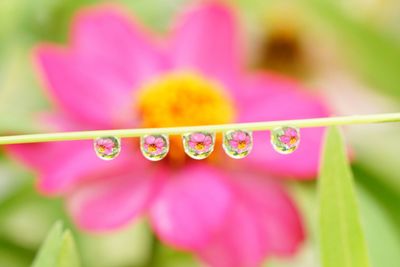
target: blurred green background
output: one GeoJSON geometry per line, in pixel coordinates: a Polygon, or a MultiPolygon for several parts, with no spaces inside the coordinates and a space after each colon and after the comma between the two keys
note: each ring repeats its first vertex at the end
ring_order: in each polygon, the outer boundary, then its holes
{"type": "MultiPolygon", "coordinates": [[[[248,65],[249,69],[267,69],[287,74],[320,91],[338,115],[363,114],[386,112],[398,112],[400,105],[400,2],[396,0],[342,0],[338,1],[316,0],[291,1],[273,0],[254,1],[236,0],[232,4],[238,11],[239,18],[246,38],[248,65]]],[[[39,246],[53,223],[60,218],[73,231],[84,266],[109,267],[159,266],[200,266],[192,256],[163,246],[152,236],[145,220],[116,232],[100,235],[92,235],[80,232],[73,226],[64,210],[61,200],[42,197],[34,189],[34,174],[19,163],[9,158],[0,147],[0,266],[9,267],[29,266],[39,246]]],[[[100,2],[93,0],[0,0],[0,135],[42,131],[33,118],[34,114],[50,109],[50,105],[44,96],[30,60],[30,52],[33,46],[42,41],[66,43],[69,22],[72,15],[80,7],[100,2]]],[[[353,166],[362,215],[362,221],[366,234],[371,259],[373,267],[398,267],[400,263],[400,178],[399,170],[400,127],[397,123],[381,125],[353,126],[345,128],[346,138],[356,154],[353,166]]],[[[308,233],[308,240],[294,259],[270,259],[264,266],[277,267],[308,267],[319,266],[316,232],[316,182],[287,182],[304,216],[308,233]]],[[[125,6],[147,26],[161,33],[166,33],[174,16],[193,1],[179,0],[119,0],[125,6]]]]}

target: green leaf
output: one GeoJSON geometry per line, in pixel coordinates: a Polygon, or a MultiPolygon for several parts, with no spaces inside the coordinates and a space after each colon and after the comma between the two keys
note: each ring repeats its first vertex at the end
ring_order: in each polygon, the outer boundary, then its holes
{"type": "Polygon", "coordinates": [[[53,227],[47,237],[32,265],[32,267],[49,267],[56,266],[57,259],[57,255],[58,255],[62,245],[61,237],[62,235],[62,222],[57,222],[53,227]]]}
{"type": "Polygon", "coordinates": [[[47,237],[39,252],[32,265],[32,267],[80,267],[80,262],[71,233],[67,230],[63,232],[62,226],[62,222],[57,222],[53,227],[47,237]]]}
{"type": "Polygon", "coordinates": [[[57,263],[58,263],[57,267],[65,267],[80,266],[79,257],[77,252],[75,243],[72,235],[70,231],[66,230],[63,235],[62,241],[62,245],[58,259],[57,263]]]}
{"type": "Polygon", "coordinates": [[[370,258],[372,266],[381,267],[398,267],[400,260],[400,238],[398,226],[391,218],[389,213],[387,213],[385,207],[381,205],[378,199],[363,187],[358,187],[358,193],[360,201],[360,207],[365,234],[369,251],[370,258]]]}
{"type": "Polygon", "coordinates": [[[398,232],[394,235],[396,235],[400,242],[400,218],[399,207],[400,199],[399,188],[387,183],[382,175],[370,170],[371,163],[356,162],[352,167],[355,177],[356,181],[364,187],[376,200],[381,207],[382,211],[386,213],[388,217],[392,222],[398,226],[394,228],[398,232]]]}
{"type": "Polygon", "coordinates": [[[364,234],[360,223],[359,210],[353,185],[353,177],[348,163],[343,141],[341,134],[337,128],[330,128],[327,132],[319,180],[319,220],[320,226],[319,231],[322,266],[327,267],[370,267],[367,251],[364,234]]]}

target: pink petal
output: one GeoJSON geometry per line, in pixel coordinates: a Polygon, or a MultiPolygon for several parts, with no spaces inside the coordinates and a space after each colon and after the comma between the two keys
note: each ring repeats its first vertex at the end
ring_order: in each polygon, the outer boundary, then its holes
{"type": "Polygon", "coordinates": [[[288,129],[286,134],[290,136],[295,137],[297,136],[297,132],[293,129],[289,128],[291,129],[288,129]]]}
{"type": "Polygon", "coordinates": [[[203,151],[209,151],[212,145],[210,144],[205,144],[204,149],[200,150],[203,151]]]}
{"type": "Polygon", "coordinates": [[[109,66],[112,72],[120,74],[127,82],[130,87],[122,88],[130,91],[140,83],[164,71],[167,66],[167,64],[160,48],[156,46],[156,41],[150,32],[146,31],[125,12],[116,6],[103,5],[95,8],[90,8],[83,10],[75,17],[72,35],[74,47],[83,55],[89,58],[97,64],[109,66]]]}
{"type": "Polygon", "coordinates": [[[174,246],[187,249],[200,248],[206,245],[208,240],[222,224],[231,204],[231,193],[226,181],[225,175],[213,167],[198,163],[194,163],[175,173],[171,173],[172,176],[162,189],[160,194],[151,208],[150,213],[151,221],[156,231],[162,240],[174,246]]]}
{"type": "Polygon", "coordinates": [[[279,139],[280,141],[286,144],[290,144],[289,143],[291,139],[291,137],[289,136],[280,136],[279,139]]]}
{"type": "Polygon", "coordinates": [[[157,138],[155,141],[156,146],[159,148],[165,147],[164,146],[164,140],[161,138],[157,138]]]}
{"type": "Polygon", "coordinates": [[[103,171],[93,172],[90,174],[91,178],[88,182],[81,184],[67,196],[68,208],[76,224],[85,230],[94,231],[112,230],[127,224],[145,211],[149,203],[157,192],[163,178],[154,176],[154,165],[152,170],[141,160],[136,159],[121,165],[114,165],[103,171]]]}
{"type": "Polygon", "coordinates": [[[206,137],[204,134],[200,133],[195,133],[191,135],[190,141],[193,142],[203,142],[206,137]]]}
{"type": "Polygon", "coordinates": [[[154,144],[154,143],[156,139],[154,136],[148,136],[147,138],[146,136],[145,143],[149,145],[154,144]]]}
{"type": "Polygon", "coordinates": [[[234,132],[232,135],[233,140],[240,141],[240,132],[234,132]]]}
{"type": "Polygon", "coordinates": [[[111,154],[113,151],[113,147],[106,147],[105,154],[111,154]]]}
{"type": "Polygon", "coordinates": [[[230,146],[234,147],[232,148],[237,148],[239,143],[239,142],[234,140],[230,140],[229,142],[230,146]]]}
{"type": "MultiPolygon", "coordinates": [[[[297,82],[275,75],[263,73],[248,80],[246,89],[236,96],[239,104],[240,121],[262,121],[295,119],[324,117],[329,116],[329,111],[323,100],[311,92],[306,90],[297,82]]],[[[293,153],[289,155],[282,155],[274,151],[269,142],[269,134],[258,132],[254,132],[254,148],[248,157],[244,160],[273,173],[280,176],[293,176],[297,178],[310,178],[316,175],[318,169],[319,155],[323,132],[323,128],[308,128],[306,129],[301,129],[301,139],[299,148],[293,153]]]]}
{"type": "Polygon", "coordinates": [[[114,146],[114,142],[110,139],[101,139],[96,143],[100,146],[104,146],[108,149],[112,149],[114,146]]]}
{"type": "Polygon", "coordinates": [[[44,127],[43,131],[50,131],[54,132],[61,131],[75,131],[94,130],[93,125],[89,125],[86,123],[81,123],[75,120],[65,113],[56,112],[52,111],[51,113],[47,112],[38,114],[35,118],[40,124],[40,125],[44,127]]]}
{"type": "Polygon", "coordinates": [[[125,150],[129,149],[129,144],[125,143],[125,148],[117,158],[112,161],[104,161],[98,158],[93,150],[93,141],[68,141],[64,142],[45,143],[35,144],[11,145],[7,147],[8,152],[21,160],[26,164],[34,169],[38,174],[38,189],[46,194],[61,194],[65,193],[82,181],[88,179],[88,175],[95,171],[101,171],[106,170],[112,166],[122,164],[127,161],[131,162],[131,153],[125,150]]]}
{"type": "Polygon", "coordinates": [[[195,147],[197,144],[197,142],[193,142],[189,141],[188,143],[190,148],[195,148],[195,147]]]}
{"type": "Polygon", "coordinates": [[[117,115],[121,115],[122,109],[127,104],[126,100],[129,96],[129,92],[125,90],[119,90],[123,88],[119,77],[115,77],[113,73],[104,70],[104,66],[97,65],[89,61],[84,59],[75,53],[64,51],[55,47],[49,46],[42,46],[36,50],[36,54],[40,67],[43,72],[48,88],[53,97],[53,101],[60,105],[64,112],[68,113],[75,121],[85,122],[90,125],[101,127],[111,127],[117,115]]]}
{"type": "Polygon", "coordinates": [[[206,136],[204,140],[204,144],[208,146],[212,144],[212,138],[210,136],[206,136]]]}
{"type": "Polygon", "coordinates": [[[243,132],[239,132],[237,138],[238,136],[238,140],[240,141],[244,141],[246,139],[247,135],[243,132]]]}
{"type": "Polygon", "coordinates": [[[214,267],[227,267],[234,266],[239,267],[260,266],[261,262],[268,256],[273,255],[284,256],[293,254],[297,249],[304,238],[304,234],[299,215],[296,210],[292,202],[283,190],[276,184],[274,184],[263,177],[256,177],[256,175],[247,171],[240,174],[243,180],[237,184],[237,205],[227,217],[225,226],[221,228],[222,230],[208,246],[198,252],[201,258],[214,267]]]}
{"type": "Polygon", "coordinates": [[[205,75],[223,82],[229,88],[237,85],[236,79],[237,75],[240,70],[240,52],[238,28],[232,10],[228,7],[216,2],[205,4],[191,10],[184,15],[178,22],[175,31],[172,35],[171,46],[171,57],[175,64],[175,67],[197,71],[199,71],[205,75]]]}
{"type": "Polygon", "coordinates": [[[143,33],[136,29],[130,21],[119,12],[109,8],[95,8],[82,11],[75,19],[73,33],[73,48],[68,50],[49,45],[43,45],[35,50],[35,55],[44,79],[55,101],[78,121],[83,121],[104,128],[113,126],[123,118],[127,121],[136,119],[132,117],[132,91],[137,88],[140,83],[164,69],[165,61],[157,50],[143,33]]]}

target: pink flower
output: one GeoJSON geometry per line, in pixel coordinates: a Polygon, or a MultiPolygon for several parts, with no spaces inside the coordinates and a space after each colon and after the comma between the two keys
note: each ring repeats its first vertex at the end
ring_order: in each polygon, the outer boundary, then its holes
{"type": "Polygon", "coordinates": [[[288,128],[284,130],[284,135],[280,136],[279,139],[282,142],[288,146],[290,146],[298,141],[299,137],[297,132],[295,129],[291,128],[288,128]]]}
{"type": "MultiPolygon", "coordinates": [[[[163,42],[157,41],[118,9],[103,6],[82,11],[75,17],[71,33],[71,44],[66,48],[50,44],[40,45],[34,52],[45,83],[56,108],[45,120],[58,131],[138,127],[162,127],[184,125],[196,125],[319,117],[328,115],[327,109],[319,98],[303,88],[296,82],[280,76],[263,72],[248,75],[242,70],[241,39],[232,10],[219,4],[209,3],[191,10],[179,19],[174,29],[163,42]]],[[[322,129],[303,129],[302,134],[302,146],[294,153],[286,156],[278,154],[270,146],[268,133],[254,132],[254,148],[247,158],[233,163],[227,156],[217,156],[222,150],[216,150],[207,161],[194,161],[184,156],[180,139],[171,138],[171,149],[166,159],[152,164],[142,158],[139,148],[129,140],[122,140],[123,150],[118,158],[108,163],[97,158],[89,141],[61,142],[10,146],[8,150],[38,171],[38,189],[47,194],[65,196],[70,215],[80,227],[92,231],[111,230],[131,222],[139,216],[146,214],[159,238],[172,246],[193,251],[212,266],[257,266],[268,255],[292,255],[305,237],[300,217],[292,201],[274,177],[290,177],[298,179],[311,179],[316,175],[322,133],[322,129]],[[74,152],[65,156],[66,150],[74,152]]],[[[195,140],[209,142],[201,136],[194,136],[195,140]]]]}
{"type": "Polygon", "coordinates": [[[190,139],[188,143],[190,148],[198,152],[209,151],[211,146],[213,145],[212,137],[209,135],[208,135],[201,133],[194,133],[190,135],[190,139]]]}
{"type": "Polygon", "coordinates": [[[113,141],[113,140],[107,138],[103,138],[96,141],[96,147],[97,151],[102,151],[100,152],[106,155],[112,154],[114,151],[115,145],[113,141]]]}
{"type": "Polygon", "coordinates": [[[232,134],[232,138],[233,139],[229,140],[230,147],[231,145],[235,149],[237,153],[241,153],[244,151],[246,151],[251,143],[251,138],[249,135],[242,131],[236,131],[232,134]]]}
{"type": "Polygon", "coordinates": [[[153,155],[157,155],[163,153],[164,149],[166,145],[165,141],[161,137],[157,137],[150,135],[145,138],[144,144],[145,150],[153,155]]]}

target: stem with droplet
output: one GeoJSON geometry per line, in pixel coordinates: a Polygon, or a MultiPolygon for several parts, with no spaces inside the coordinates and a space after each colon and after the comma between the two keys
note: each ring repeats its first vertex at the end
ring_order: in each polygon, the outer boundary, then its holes
{"type": "Polygon", "coordinates": [[[270,130],[280,126],[289,126],[301,128],[316,127],[321,127],[339,125],[366,124],[377,123],[396,122],[400,122],[400,113],[389,113],[385,114],[359,115],[336,117],[332,117],[292,120],[272,121],[228,124],[216,125],[194,126],[179,127],[159,128],[122,129],[114,130],[107,130],[85,131],[36,134],[5,136],[0,137],[0,145],[11,144],[47,142],[59,141],[82,140],[92,139],[104,136],[113,136],[122,138],[133,137],[139,137],[148,134],[157,134],[178,135],[191,132],[203,131],[212,132],[221,132],[238,129],[253,131],[270,130]]]}

